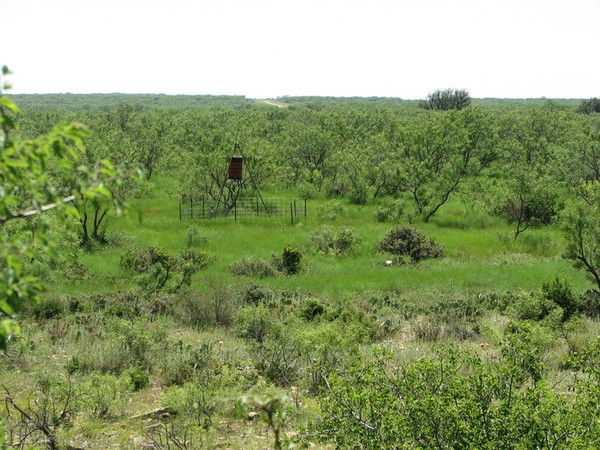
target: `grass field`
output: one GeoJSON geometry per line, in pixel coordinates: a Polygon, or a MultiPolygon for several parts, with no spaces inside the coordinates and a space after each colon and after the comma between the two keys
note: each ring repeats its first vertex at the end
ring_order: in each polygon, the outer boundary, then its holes
{"type": "MultiPolygon", "coordinates": [[[[561,257],[564,245],[562,234],[557,226],[528,230],[515,240],[510,226],[487,214],[481,205],[467,208],[459,200],[447,205],[430,223],[417,222],[413,225],[444,248],[444,257],[413,264],[384,264],[390,256],[377,251],[377,243],[395,223],[374,220],[378,205],[356,206],[341,200],[316,199],[307,201],[308,214],[291,225],[288,217],[196,220],[179,220],[178,203],[171,198],[175,180],[156,177],[147,197],[132,201],[127,215],[110,219],[108,230],[109,244],[78,253],[84,273],[70,278],[60,271],[51,274],[41,304],[24,315],[23,336],[8,350],[6,369],[0,368],[0,381],[25,409],[28,399],[56,401],[69,385],[79,393],[71,422],[58,421],[53,432],[59,441],[78,448],[172,448],[176,439],[184,439],[186,448],[270,448],[276,427],[289,440],[321,448],[332,448],[332,441],[298,437],[302,430],[309,436],[322,417],[318,378],[327,370],[341,367],[360,351],[369,356],[375,349],[386,349],[401,364],[432,356],[437,343],[452,343],[489,361],[497,361],[507,326],[516,316],[528,314],[529,302],[545,283],[559,276],[567,280],[578,295],[592,286],[582,273],[561,257]],[[135,279],[120,266],[121,256],[132,249],[141,249],[158,246],[173,256],[190,247],[211,257],[208,266],[193,275],[191,288],[148,295],[139,290],[135,279]],[[268,261],[289,245],[303,253],[300,273],[265,277],[238,277],[229,268],[247,257],[268,261]],[[325,226],[335,230],[351,228],[360,241],[350,252],[336,255],[316,250],[310,237],[325,226]],[[287,411],[278,424],[253,420],[254,415],[266,417],[258,405],[275,398],[278,411],[287,411]],[[493,310],[486,298],[501,298],[505,293],[516,304],[493,310]],[[247,299],[249,291],[266,293],[257,300],[247,299]],[[162,418],[151,415],[166,408],[169,412],[162,418]],[[145,383],[132,387],[140,372],[145,383]]],[[[598,320],[585,318],[569,332],[550,323],[533,329],[549,368],[548,378],[557,389],[567,388],[574,375],[563,364],[572,351],[598,336],[598,320]]],[[[18,432],[14,414],[2,416],[11,432],[18,432]]]]}
{"type": "MultiPolygon", "coordinates": [[[[561,258],[564,244],[560,230],[556,227],[528,230],[517,239],[513,240],[511,227],[481,211],[467,214],[461,204],[451,204],[428,224],[419,223],[415,226],[444,246],[445,258],[425,261],[417,265],[397,265],[387,268],[383,262],[389,257],[375,249],[377,243],[393,223],[377,223],[374,217],[377,206],[357,206],[334,200],[309,200],[307,218],[300,217],[294,226],[290,226],[289,217],[262,218],[242,218],[235,222],[229,218],[202,220],[179,219],[177,202],[167,197],[169,180],[159,179],[150,198],[132,202],[130,212],[126,217],[111,218],[109,231],[122,237],[122,246],[132,245],[161,247],[174,254],[188,246],[188,228],[197,228],[193,246],[213,256],[215,261],[194,276],[194,284],[202,289],[203,280],[216,278],[225,283],[235,283],[235,278],[227,268],[244,257],[268,258],[281,252],[286,244],[302,249],[304,269],[294,277],[263,278],[260,283],[278,290],[300,290],[315,295],[340,298],[354,292],[436,290],[445,292],[469,290],[480,291],[537,290],[544,281],[559,275],[567,277],[578,292],[590,287],[583,273],[574,269],[569,262],[561,258]],[[309,235],[324,224],[336,229],[344,227],[352,227],[360,239],[359,245],[347,255],[326,255],[311,248],[309,235]],[[328,206],[332,203],[343,210],[332,218],[328,206]]],[[[123,247],[106,247],[81,256],[91,275],[84,283],[72,287],[67,283],[54,284],[58,292],[102,290],[102,286],[124,286],[127,280],[119,280],[119,255],[123,247]]]]}

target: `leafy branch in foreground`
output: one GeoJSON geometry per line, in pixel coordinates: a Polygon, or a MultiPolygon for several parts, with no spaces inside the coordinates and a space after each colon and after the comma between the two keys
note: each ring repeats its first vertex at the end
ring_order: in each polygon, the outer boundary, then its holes
{"type": "MultiPolygon", "coordinates": [[[[109,187],[118,172],[108,161],[102,161],[91,169],[79,163],[85,151],[84,141],[88,133],[83,125],[76,123],[55,126],[50,132],[32,140],[12,140],[12,133],[17,127],[14,117],[18,112],[17,106],[3,94],[0,88],[0,352],[6,348],[8,336],[18,331],[18,325],[12,318],[23,302],[39,299],[38,295],[42,288],[36,279],[28,273],[27,263],[33,259],[36,253],[53,254],[54,241],[51,220],[55,223],[69,223],[80,216],[71,201],[71,197],[81,197],[98,204],[113,199],[109,187]],[[31,216],[36,216],[38,228],[33,236],[21,232],[11,224],[15,221],[26,220],[31,216]]],[[[9,70],[4,67],[2,73],[7,76],[9,70]]]]}

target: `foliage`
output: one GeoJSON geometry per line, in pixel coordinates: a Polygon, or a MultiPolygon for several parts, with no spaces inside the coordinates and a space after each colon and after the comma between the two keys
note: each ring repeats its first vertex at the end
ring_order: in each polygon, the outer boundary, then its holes
{"type": "Polygon", "coordinates": [[[548,187],[549,183],[540,182],[539,178],[533,181],[529,176],[518,176],[502,193],[499,200],[493,207],[493,212],[511,224],[516,224],[514,233],[515,239],[523,232],[531,227],[538,227],[555,223],[561,210],[563,209],[563,205],[558,194],[548,187]]]}
{"type": "Polygon", "coordinates": [[[405,207],[404,201],[397,199],[385,203],[378,207],[375,213],[375,220],[378,222],[396,222],[400,220],[404,211],[405,207]]]}
{"type": "MultiPolygon", "coordinates": [[[[111,200],[111,193],[107,186],[116,174],[113,165],[106,161],[101,161],[91,169],[79,164],[85,153],[84,144],[87,133],[83,125],[76,123],[55,126],[49,133],[31,140],[14,140],[12,135],[16,128],[14,117],[18,110],[15,104],[2,94],[3,87],[0,87],[0,296],[0,351],[5,349],[7,336],[19,330],[18,326],[11,318],[24,302],[32,300],[37,301],[41,286],[28,272],[27,262],[35,257],[36,252],[50,254],[54,246],[52,229],[48,218],[50,214],[60,222],[69,222],[78,217],[78,211],[69,204],[74,197],[84,198],[96,204],[111,200]],[[32,216],[37,216],[39,220],[34,236],[18,234],[8,224],[15,220],[27,220],[32,216]],[[53,213],[44,213],[52,209],[53,213]]],[[[8,69],[4,66],[1,74],[8,75],[8,69]]]]}
{"type": "Polygon", "coordinates": [[[566,218],[564,225],[564,230],[567,243],[566,250],[563,257],[573,261],[576,267],[585,270],[596,286],[595,290],[597,294],[600,294],[600,219],[597,212],[593,209],[589,208],[579,207],[566,218]]]}
{"type": "Polygon", "coordinates": [[[59,449],[57,434],[60,428],[67,426],[76,408],[76,387],[70,379],[66,380],[45,374],[38,377],[34,389],[29,395],[28,401],[23,404],[17,401],[9,391],[5,389],[4,403],[9,415],[6,424],[8,445],[27,449],[42,443],[48,449],[59,449]]]}
{"type": "Polygon", "coordinates": [[[274,265],[269,261],[253,257],[246,257],[232,264],[229,269],[235,276],[258,277],[258,278],[273,277],[279,275],[280,273],[274,265]]]}
{"type": "Polygon", "coordinates": [[[377,245],[378,250],[398,256],[408,256],[412,262],[418,262],[424,259],[431,258],[437,258],[443,256],[443,251],[442,247],[424,236],[420,231],[409,225],[398,225],[387,232],[377,245]]]}
{"type": "Polygon", "coordinates": [[[285,437],[283,430],[287,421],[287,413],[290,408],[288,395],[278,394],[266,398],[255,396],[246,396],[242,397],[241,401],[251,406],[260,412],[261,418],[273,432],[274,437],[273,448],[276,450],[282,450],[283,441],[282,436],[285,437]]]}
{"type": "Polygon", "coordinates": [[[333,436],[339,447],[383,448],[467,448],[571,447],[595,443],[598,439],[597,413],[582,385],[578,386],[574,402],[548,388],[538,351],[525,328],[507,335],[507,342],[502,348],[502,359],[496,364],[487,364],[480,359],[458,351],[451,347],[440,347],[433,359],[423,359],[398,367],[390,366],[386,357],[355,364],[345,371],[327,377],[327,391],[321,401],[325,418],[322,430],[333,436]]]}
{"type": "Polygon", "coordinates": [[[562,309],[562,314],[561,321],[567,321],[581,312],[583,306],[580,299],[573,293],[572,288],[568,280],[558,277],[553,280],[543,284],[541,289],[543,298],[553,303],[562,309]]]}
{"type": "Polygon", "coordinates": [[[301,266],[302,254],[300,250],[294,247],[286,246],[283,251],[281,258],[281,262],[282,268],[284,273],[288,275],[293,275],[297,274],[300,270],[301,266]]]}
{"type": "Polygon", "coordinates": [[[497,141],[499,136],[490,115],[477,108],[471,107],[460,111],[450,111],[434,115],[425,119],[411,122],[399,132],[398,143],[402,163],[399,168],[399,178],[403,189],[410,193],[416,210],[426,222],[438,212],[469,178],[478,174],[491,165],[498,157],[497,141]]]}
{"type": "Polygon", "coordinates": [[[464,89],[446,89],[442,90],[437,90],[427,96],[426,100],[422,100],[419,104],[420,108],[435,110],[459,110],[465,108],[470,105],[471,99],[468,91],[464,89]]]}
{"type": "Polygon", "coordinates": [[[326,220],[334,221],[345,214],[346,209],[340,201],[336,200],[330,200],[321,207],[318,212],[319,216],[326,220]]]}
{"type": "Polygon", "coordinates": [[[344,227],[335,229],[329,226],[325,225],[313,231],[309,237],[312,246],[320,252],[327,254],[333,254],[338,255],[346,253],[352,250],[360,243],[360,239],[356,233],[355,229],[351,227],[344,227]]]}
{"type": "Polygon", "coordinates": [[[585,100],[583,100],[580,104],[577,111],[580,113],[587,114],[596,113],[600,113],[600,99],[595,97],[585,100]]]}
{"type": "Polygon", "coordinates": [[[235,321],[237,325],[237,333],[239,337],[262,344],[268,336],[275,335],[281,332],[280,325],[272,311],[263,305],[242,307],[237,311],[235,321]]]}
{"type": "Polygon", "coordinates": [[[207,266],[211,258],[207,255],[190,248],[181,251],[178,257],[169,256],[164,250],[154,247],[150,247],[145,249],[133,248],[122,254],[119,263],[123,269],[140,275],[138,282],[147,291],[156,293],[167,287],[169,282],[177,276],[179,280],[171,284],[170,289],[177,292],[183,285],[190,286],[193,273],[207,266]]]}

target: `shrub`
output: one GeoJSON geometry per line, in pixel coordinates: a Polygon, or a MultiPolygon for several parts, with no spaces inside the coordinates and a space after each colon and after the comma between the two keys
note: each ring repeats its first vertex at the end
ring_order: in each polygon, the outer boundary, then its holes
{"type": "Polygon", "coordinates": [[[65,311],[65,305],[63,301],[59,298],[55,296],[50,296],[43,298],[40,302],[31,304],[31,311],[34,317],[39,320],[44,320],[53,318],[61,316],[65,311]]]}
{"type": "Polygon", "coordinates": [[[237,311],[235,318],[237,325],[237,335],[242,338],[262,344],[266,336],[272,334],[277,334],[279,331],[279,324],[274,316],[273,312],[264,306],[260,305],[256,307],[244,307],[237,311]]]}
{"type": "Polygon", "coordinates": [[[189,286],[191,282],[191,276],[197,271],[205,267],[211,260],[210,256],[192,249],[185,249],[176,257],[167,254],[164,250],[153,247],[143,249],[133,248],[124,253],[120,259],[120,265],[124,270],[139,274],[138,282],[146,291],[157,292],[168,286],[170,291],[176,291],[185,285],[189,286]],[[177,281],[169,283],[172,279],[177,281]]]}
{"type": "Polygon", "coordinates": [[[282,264],[283,271],[288,275],[293,275],[299,272],[301,263],[302,255],[299,249],[290,246],[286,246],[283,251],[281,260],[282,264]]]}
{"type": "Polygon", "coordinates": [[[149,386],[149,374],[147,370],[137,367],[133,367],[128,371],[129,380],[128,380],[132,391],[138,391],[145,388],[149,386]]]}
{"type": "Polygon", "coordinates": [[[437,90],[427,95],[427,99],[419,101],[419,107],[429,110],[441,110],[445,111],[452,110],[460,110],[465,108],[470,105],[471,101],[470,95],[468,91],[464,89],[454,89],[451,88],[447,89],[437,90]]]}
{"type": "Polygon", "coordinates": [[[576,111],[583,114],[600,113],[600,98],[593,98],[583,100],[576,111]]]}
{"type": "Polygon", "coordinates": [[[580,297],[582,312],[587,315],[594,318],[600,317],[600,295],[596,290],[590,289],[592,290],[585,291],[580,297]]]}
{"type": "Polygon", "coordinates": [[[396,222],[401,218],[404,211],[405,206],[403,201],[399,199],[395,200],[389,201],[378,207],[375,213],[375,220],[378,222],[396,222]]]}
{"type": "Polygon", "coordinates": [[[187,344],[184,344],[181,340],[166,346],[166,353],[158,362],[158,366],[162,382],[166,385],[181,385],[197,376],[198,374],[212,366],[213,360],[212,345],[209,343],[203,343],[198,347],[187,344]]]}
{"type": "MultiPolygon", "coordinates": [[[[187,382],[181,385],[168,388],[162,400],[162,404],[164,405],[176,415],[188,421],[188,425],[194,425],[194,428],[202,427],[204,433],[212,424],[212,419],[221,401],[215,394],[215,387],[207,383],[187,382]]],[[[171,448],[201,448],[196,446],[184,446],[178,445],[171,448]]],[[[187,440],[181,440],[187,444],[187,440]]]]}
{"type": "Polygon", "coordinates": [[[312,321],[325,313],[325,307],[319,300],[314,298],[310,298],[305,301],[302,306],[300,310],[300,316],[307,321],[312,321]]]}
{"type": "Polygon", "coordinates": [[[580,313],[583,305],[582,300],[575,295],[572,291],[570,283],[567,280],[556,277],[553,281],[542,284],[542,294],[545,299],[562,308],[562,320],[563,322],[580,313]]]}
{"type": "Polygon", "coordinates": [[[260,278],[273,277],[279,275],[278,271],[271,262],[253,257],[246,257],[241,260],[232,264],[229,269],[233,274],[237,276],[256,277],[260,278]]]}
{"type": "Polygon", "coordinates": [[[360,239],[357,235],[354,229],[350,227],[346,227],[335,230],[329,226],[322,226],[313,232],[309,238],[312,246],[321,252],[326,253],[340,254],[345,253],[353,249],[360,243],[360,239]]]}
{"type": "Polygon", "coordinates": [[[122,395],[123,388],[121,380],[113,375],[107,374],[93,374],[84,380],[80,389],[79,397],[93,417],[104,418],[117,415],[119,411],[122,411],[122,406],[123,402],[122,395]]]}
{"type": "Polygon", "coordinates": [[[184,325],[200,328],[212,327],[220,325],[227,326],[233,321],[233,317],[241,302],[240,296],[225,286],[214,286],[209,292],[200,296],[190,289],[184,289],[175,296],[172,312],[174,318],[184,325]]]}
{"type": "Polygon", "coordinates": [[[335,220],[344,214],[346,210],[340,201],[332,200],[325,203],[319,210],[318,216],[326,220],[335,220]]]}
{"type": "Polygon", "coordinates": [[[408,256],[412,262],[418,262],[424,259],[431,258],[435,258],[443,256],[443,251],[442,247],[426,237],[419,231],[412,226],[404,225],[399,225],[387,232],[386,234],[378,244],[378,250],[398,256],[408,256]]]}
{"type": "Polygon", "coordinates": [[[243,300],[247,303],[251,304],[256,305],[264,301],[270,300],[273,296],[273,292],[267,288],[254,284],[252,284],[246,288],[243,294],[243,300]]]}

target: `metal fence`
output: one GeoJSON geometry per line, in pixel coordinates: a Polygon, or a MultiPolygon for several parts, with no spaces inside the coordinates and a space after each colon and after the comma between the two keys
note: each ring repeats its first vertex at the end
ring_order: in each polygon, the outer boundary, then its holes
{"type": "Polygon", "coordinates": [[[246,217],[288,217],[292,224],[300,217],[306,217],[307,213],[306,199],[301,202],[284,198],[262,198],[257,197],[239,197],[233,204],[226,208],[221,205],[215,205],[215,202],[191,200],[185,201],[179,203],[179,216],[180,220],[189,219],[193,220],[198,219],[207,219],[223,217],[231,218],[236,220],[246,217]]]}

